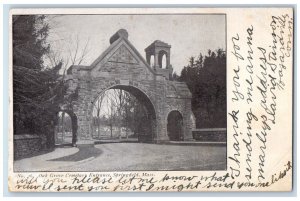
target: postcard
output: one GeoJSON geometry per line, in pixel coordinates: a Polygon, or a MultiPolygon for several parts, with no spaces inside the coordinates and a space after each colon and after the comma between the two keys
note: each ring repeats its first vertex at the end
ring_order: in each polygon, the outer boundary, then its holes
{"type": "Polygon", "coordinates": [[[216,8],[121,8],[67,9],[50,8],[30,9],[14,9],[10,10],[9,51],[10,94],[9,147],[9,190],[13,192],[191,192],[214,191],[291,191],[293,187],[293,112],[294,12],[293,7],[216,8]]]}

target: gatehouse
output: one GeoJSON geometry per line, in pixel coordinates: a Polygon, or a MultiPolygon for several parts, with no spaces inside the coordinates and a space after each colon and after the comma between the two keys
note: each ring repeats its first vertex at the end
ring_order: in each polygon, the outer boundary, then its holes
{"type": "Polygon", "coordinates": [[[156,40],[145,49],[145,59],[136,49],[128,39],[128,32],[124,29],[120,29],[109,39],[110,45],[90,66],[74,65],[69,68],[65,77],[68,84],[68,93],[74,93],[76,97],[71,105],[73,114],[76,116],[77,122],[77,133],[76,131],[77,144],[82,144],[92,142],[92,111],[93,105],[101,93],[109,89],[121,89],[126,91],[133,95],[144,105],[147,110],[147,117],[144,121],[148,124],[144,137],[144,141],[149,142],[160,143],[168,141],[183,141],[192,140],[192,129],[194,126],[194,117],[191,110],[191,100],[192,96],[185,82],[172,81],[173,69],[171,63],[171,45],[161,41],[156,40]],[[151,66],[151,57],[155,59],[151,66]],[[163,64],[163,56],[166,60],[163,64]]]}

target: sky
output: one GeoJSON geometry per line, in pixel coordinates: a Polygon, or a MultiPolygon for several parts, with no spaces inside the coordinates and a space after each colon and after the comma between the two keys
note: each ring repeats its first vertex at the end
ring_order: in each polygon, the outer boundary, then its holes
{"type": "Polygon", "coordinates": [[[190,57],[197,56],[201,53],[204,55],[207,54],[208,49],[215,50],[219,48],[226,49],[225,44],[225,15],[65,15],[55,16],[51,15],[49,19],[50,30],[48,40],[54,52],[65,60],[71,55],[75,54],[77,38],[79,42],[77,55],[81,54],[88,41],[87,49],[87,53],[80,65],[90,65],[103,52],[110,46],[109,40],[112,35],[122,28],[127,30],[129,35],[128,39],[145,59],[145,54],[144,49],[150,45],[154,40],[160,40],[171,45],[171,63],[175,72],[179,75],[182,68],[187,65],[190,57]]]}

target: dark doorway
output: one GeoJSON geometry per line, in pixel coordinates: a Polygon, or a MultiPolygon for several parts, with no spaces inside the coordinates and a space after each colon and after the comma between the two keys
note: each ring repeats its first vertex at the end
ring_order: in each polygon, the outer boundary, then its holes
{"type": "Polygon", "coordinates": [[[179,111],[171,111],[168,116],[168,119],[167,130],[170,141],[182,141],[183,139],[183,118],[179,111]]]}

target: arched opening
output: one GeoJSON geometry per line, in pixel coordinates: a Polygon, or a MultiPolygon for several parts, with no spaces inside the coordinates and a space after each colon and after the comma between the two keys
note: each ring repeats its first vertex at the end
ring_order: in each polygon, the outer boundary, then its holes
{"type": "Polygon", "coordinates": [[[165,53],[162,57],[161,66],[161,68],[166,69],[167,67],[167,62],[165,53]]]}
{"type": "Polygon", "coordinates": [[[77,138],[77,118],[75,114],[71,112],[65,111],[59,111],[57,115],[58,120],[57,123],[55,130],[55,144],[58,145],[75,145],[77,138]]]}
{"type": "Polygon", "coordinates": [[[155,63],[154,55],[151,55],[150,58],[150,63],[149,63],[151,67],[154,67],[155,63]]]}
{"type": "Polygon", "coordinates": [[[183,118],[179,111],[171,111],[168,116],[167,122],[168,120],[167,127],[167,131],[170,141],[180,141],[184,140],[183,135],[183,118]]]}
{"type": "Polygon", "coordinates": [[[92,115],[92,135],[93,139],[103,141],[107,140],[111,141],[112,140],[116,142],[123,141],[152,142],[155,136],[155,121],[156,117],[154,107],[153,105],[145,93],[133,86],[117,85],[103,91],[96,99],[93,104],[92,115]]]}
{"type": "Polygon", "coordinates": [[[167,52],[162,50],[162,51],[159,52],[158,57],[159,67],[165,69],[167,68],[167,52]]]}

